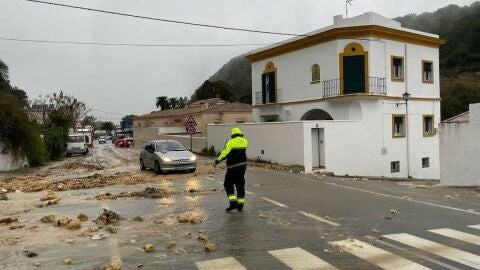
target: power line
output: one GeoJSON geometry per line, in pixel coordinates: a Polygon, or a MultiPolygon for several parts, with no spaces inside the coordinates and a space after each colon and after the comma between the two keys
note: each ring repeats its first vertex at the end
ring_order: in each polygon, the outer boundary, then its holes
{"type": "Polygon", "coordinates": [[[93,111],[94,111],[110,114],[124,116],[128,115],[127,114],[123,114],[112,112],[100,110],[93,108],[87,108],[93,111]]]}
{"type": "Polygon", "coordinates": [[[254,33],[268,34],[272,35],[295,36],[302,36],[306,37],[307,35],[288,33],[277,32],[257,30],[251,29],[240,28],[230,27],[215,25],[196,23],[191,22],[151,17],[124,13],[105,10],[89,8],[80,6],[76,6],[58,3],[42,1],[38,0],[24,0],[30,2],[70,8],[83,10],[101,13],[135,18],[139,19],[143,19],[171,23],[202,27],[219,29],[226,30],[238,31],[254,33]]]}
{"type": "Polygon", "coordinates": [[[70,41],[50,40],[28,39],[12,38],[0,37],[0,40],[22,42],[42,43],[53,44],[59,44],[82,45],[87,45],[110,46],[116,46],[139,47],[229,47],[252,46],[264,46],[286,44],[284,43],[243,43],[221,44],[152,44],[130,43],[112,43],[92,42],[70,41]]]}

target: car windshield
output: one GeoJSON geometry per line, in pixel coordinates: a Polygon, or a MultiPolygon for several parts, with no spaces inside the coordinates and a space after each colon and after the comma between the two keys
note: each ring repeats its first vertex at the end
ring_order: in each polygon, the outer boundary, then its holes
{"type": "Polygon", "coordinates": [[[84,136],[69,136],[68,138],[68,142],[71,143],[80,143],[84,142],[84,136]]]}
{"type": "Polygon", "coordinates": [[[159,142],[156,142],[156,145],[157,151],[187,151],[187,150],[183,145],[176,141],[163,141],[159,142]]]}

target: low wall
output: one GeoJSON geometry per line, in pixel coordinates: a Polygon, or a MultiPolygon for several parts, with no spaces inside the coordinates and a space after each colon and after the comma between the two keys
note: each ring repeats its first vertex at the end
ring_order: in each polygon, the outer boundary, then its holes
{"type": "Polygon", "coordinates": [[[480,156],[480,142],[479,138],[480,130],[480,123],[442,123],[440,126],[440,177],[442,184],[450,186],[480,186],[480,168],[479,164],[480,156]]]}
{"type": "MultiPolygon", "coordinates": [[[[135,148],[139,149],[144,147],[146,142],[154,140],[174,140],[179,142],[187,148],[190,149],[190,136],[172,135],[157,135],[149,138],[144,138],[140,139],[138,138],[134,138],[135,143],[134,141],[135,148]]],[[[205,137],[192,137],[192,146],[193,152],[201,152],[207,145],[207,138],[205,137]]]]}
{"type": "Polygon", "coordinates": [[[287,165],[297,165],[304,166],[304,142],[303,138],[304,134],[302,122],[276,122],[274,123],[257,123],[214,125],[208,125],[208,146],[213,145],[218,153],[222,150],[226,142],[230,137],[232,127],[239,127],[243,132],[245,136],[249,141],[249,146],[247,150],[247,157],[250,159],[257,159],[287,165]]]}
{"type": "MultiPolygon", "coordinates": [[[[20,159],[21,160],[16,160],[9,154],[2,154],[0,151],[0,171],[11,171],[19,169],[23,167],[24,162],[20,159]]],[[[3,147],[0,143],[0,149],[4,148],[3,147]]]]}

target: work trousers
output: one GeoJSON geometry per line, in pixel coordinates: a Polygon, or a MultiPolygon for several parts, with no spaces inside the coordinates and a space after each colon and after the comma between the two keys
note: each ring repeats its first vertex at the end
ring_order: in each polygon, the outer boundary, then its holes
{"type": "Polygon", "coordinates": [[[240,204],[244,204],[245,194],[245,179],[244,177],[246,169],[246,165],[232,168],[228,168],[225,176],[224,187],[228,197],[230,201],[236,201],[240,204]],[[235,188],[237,192],[237,196],[235,196],[235,188]]]}

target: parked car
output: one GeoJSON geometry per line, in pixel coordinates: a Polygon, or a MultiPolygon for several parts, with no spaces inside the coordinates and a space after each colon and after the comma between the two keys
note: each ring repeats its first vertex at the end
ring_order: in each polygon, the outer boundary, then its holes
{"type": "Polygon", "coordinates": [[[130,146],[130,145],[129,141],[124,138],[121,139],[119,138],[115,140],[114,144],[116,147],[125,148],[129,148],[130,146]]]}
{"type": "Polygon", "coordinates": [[[106,142],[106,140],[104,136],[102,136],[98,139],[98,143],[101,144],[105,144],[106,142]]]}
{"type": "Polygon", "coordinates": [[[154,170],[156,174],[175,171],[185,171],[194,172],[196,169],[196,161],[197,157],[180,143],[173,140],[157,140],[155,141],[151,141],[147,143],[140,155],[140,169],[143,170],[150,168],[154,170]]]}
{"type": "Polygon", "coordinates": [[[88,154],[89,150],[88,151],[87,143],[88,143],[86,135],[79,133],[75,134],[70,134],[68,135],[66,152],[66,156],[70,156],[73,154],[81,154],[85,155],[88,154]]]}

